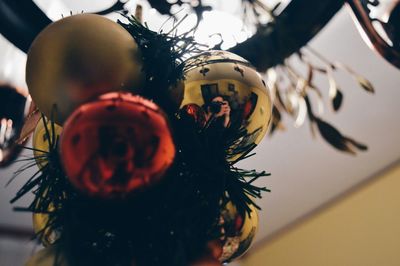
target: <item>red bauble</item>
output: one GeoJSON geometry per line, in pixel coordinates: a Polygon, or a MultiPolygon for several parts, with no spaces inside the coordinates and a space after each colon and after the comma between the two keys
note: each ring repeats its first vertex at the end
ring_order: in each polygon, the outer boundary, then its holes
{"type": "Polygon", "coordinates": [[[109,93],[102,96],[96,101],[85,104],[79,108],[69,117],[64,126],[60,141],[60,152],[64,169],[71,183],[80,190],[88,194],[107,198],[112,197],[120,197],[135,190],[151,184],[157,181],[161,178],[173,161],[175,153],[175,148],[166,117],[157,105],[143,98],[126,93],[109,93]]]}

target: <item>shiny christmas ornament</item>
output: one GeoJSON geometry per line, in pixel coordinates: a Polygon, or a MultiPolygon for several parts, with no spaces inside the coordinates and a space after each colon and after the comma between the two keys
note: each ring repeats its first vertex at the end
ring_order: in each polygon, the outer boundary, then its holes
{"type": "Polygon", "coordinates": [[[42,118],[37,125],[34,132],[33,137],[32,144],[34,156],[37,163],[40,169],[47,164],[48,159],[46,156],[50,149],[50,147],[54,149],[62,131],[62,127],[48,120],[46,122],[46,127],[44,122],[42,118]]]}
{"type": "Polygon", "coordinates": [[[175,155],[175,148],[165,115],[155,104],[143,98],[126,93],[110,93],[102,96],[96,101],[83,105],[75,111],[65,123],[60,141],[60,152],[65,171],[72,184],[82,191],[92,195],[103,197],[120,197],[130,192],[158,181],[172,163],[175,155]]]}
{"type": "MultiPolygon", "coordinates": [[[[54,244],[58,237],[57,233],[53,231],[48,227],[46,227],[47,224],[49,220],[49,213],[50,213],[55,210],[54,205],[53,203],[50,203],[47,208],[47,212],[36,212],[32,213],[32,222],[34,233],[38,236],[42,244],[46,247],[50,245],[54,244]]],[[[41,196],[42,196],[43,199],[47,194],[48,190],[47,188],[41,196]]],[[[37,203],[36,208],[37,206],[38,208],[41,203],[41,198],[37,203]]]]}
{"type": "Polygon", "coordinates": [[[107,92],[136,88],[140,89],[144,76],[142,72],[142,63],[137,44],[129,33],[122,27],[116,23],[99,15],[87,14],[81,14],[65,18],[51,24],[40,33],[32,44],[28,54],[26,69],[26,81],[31,95],[39,110],[50,118],[54,116],[55,121],[61,126],[65,120],[78,106],[107,92]]]}
{"type": "Polygon", "coordinates": [[[189,107],[191,112],[197,109],[200,113],[198,115],[194,114],[195,120],[201,121],[201,123],[218,128],[222,131],[230,132],[234,135],[241,128],[246,129],[247,137],[240,141],[235,148],[240,149],[260,142],[266,133],[270,123],[272,110],[271,99],[265,83],[259,73],[244,59],[234,54],[224,51],[210,51],[191,58],[186,62],[186,66],[184,88],[184,98],[181,104],[181,109],[186,109],[189,107]]]}
{"type": "Polygon", "coordinates": [[[364,40],[370,47],[376,51],[389,62],[398,68],[400,68],[400,0],[377,1],[348,0],[347,3],[353,12],[354,17],[353,17],[364,40]]]}
{"type": "Polygon", "coordinates": [[[16,143],[24,123],[26,107],[27,105],[27,98],[14,87],[6,84],[0,84],[0,167],[6,167],[15,160],[21,151],[21,147],[16,143]]]}
{"type": "Polygon", "coordinates": [[[223,236],[221,240],[223,246],[221,256],[217,259],[224,263],[230,262],[246,253],[255,237],[258,226],[258,215],[257,211],[253,205],[250,205],[251,210],[251,214],[249,215],[246,213],[244,217],[239,214],[236,208],[232,203],[228,203],[221,213],[220,222],[222,229],[223,236]]]}
{"type": "MultiPolygon", "coordinates": [[[[41,242],[45,247],[50,245],[54,243],[55,242],[57,238],[57,234],[48,228],[46,228],[49,219],[49,215],[46,213],[33,213],[32,218],[33,227],[35,234],[39,234],[41,235],[40,240],[41,242]]],[[[50,210],[52,209],[51,207],[50,210]]]]}

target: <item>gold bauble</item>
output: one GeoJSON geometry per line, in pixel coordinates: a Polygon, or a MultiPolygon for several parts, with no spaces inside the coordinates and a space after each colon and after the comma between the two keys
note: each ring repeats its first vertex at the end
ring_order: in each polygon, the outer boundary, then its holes
{"type": "Polygon", "coordinates": [[[37,164],[40,168],[44,167],[48,163],[46,154],[50,151],[50,145],[56,145],[56,141],[58,140],[60,136],[62,131],[62,127],[48,120],[47,120],[45,128],[45,123],[42,118],[38,123],[35,129],[33,136],[32,144],[34,156],[37,164]],[[49,135],[50,141],[48,138],[49,135]],[[51,125],[54,124],[54,126],[51,125]]]}
{"type": "MultiPolygon", "coordinates": [[[[39,239],[41,242],[45,247],[51,245],[56,241],[58,237],[56,232],[52,230],[48,227],[47,226],[49,219],[49,213],[54,212],[55,208],[53,203],[50,203],[47,208],[47,211],[43,212],[36,212],[32,214],[32,222],[34,233],[40,237],[39,239]]],[[[46,197],[49,189],[45,189],[41,197],[42,198],[46,197]]],[[[40,198],[36,205],[37,208],[40,204],[41,200],[40,198]]]]}
{"type": "Polygon", "coordinates": [[[222,227],[223,232],[222,245],[222,253],[219,259],[221,262],[226,263],[231,261],[241,256],[247,252],[251,245],[257,232],[259,220],[258,215],[256,208],[252,205],[249,206],[251,210],[250,216],[247,212],[244,217],[240,215],[236,208],[232,203],[228,203],[223,210],[221,214],[220,222],[222,227]]]}
{"type": "MultiPolygon", "coordinates": [[[[184,98],[181,104],[181,110],[190,106],[197,106],[197,108],[192,108],[200,111],[205,119],[202,119],[203,123],[225,128],[234,135],[241,128],[246,129],[247,137],[241,139],[233,148],[240,150],[253,144],[259,144],[266,133],[270,124],[272,111],[271,98],[264,82],[260,74],[244,59],[234,54],[224,51],[209,51],[188,59],[186,63],[185,79],[184,84],[184,98]]],[[[234,159],[242,154],[235,154],[234,159]]]]}
{"type": "Polygon", "coordinates": [[[31,45],[28,55],[26,69],[26,81],[31,95],[39,110],[50,118],[54,111],[54,119],[58,124],[62,125],[66,118],[80,105],[106,92],[133,89],[137,90],[141,88],[144,80],[141,57],[136,43],[133,38],[123,27],[112,21],[99,15],[89,14],[80,14],[65,18],[51,24],[40,33],[31,45]]]}
{"type": "MultiPolygon", "coordinates": [[[[32,217],[33,227],[35,234],[40,234],[40,240],[43,245],[44,246],[48,246],[52,244],[56,241],[57,237],[57,233],[53,231],[49,228],[45,226],[47,225],[49,218],[49,214],[47,213],[33,213],[32,217]]],[[[51,210],[55,207],[54,206],[50,206],[49,210],[51,210]]]]}

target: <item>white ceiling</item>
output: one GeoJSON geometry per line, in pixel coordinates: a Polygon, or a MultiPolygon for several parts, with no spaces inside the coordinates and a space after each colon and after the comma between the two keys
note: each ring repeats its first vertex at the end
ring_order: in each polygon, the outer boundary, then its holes
{"type": "MultiPolygon", "coordinates": [[[[271,137],[267,137],[256,150],[258,154],[242,164],[243,167],[270,171],[273,175],[264,179],[262,184],[272,189],[271,193],[266,194],[260,203],[263,209],[260,215],[260,230],[256,241],[264,239],[312,211],[350,188],[375,174],[400,158],[400,120],[397,116],[400,111],[400,76],[400,72],[369,49],[363,42],[346,10],[342,10],[318,36],[311,42],[311,46],[330,58],[346,63],[365,76],[372,82],[376,90],[376,95],[367,94],[348,76],[340,73],[336,76],[345,96],[342,110],[335,115],[328,109],[323,117],[334,124],[346,134],[368,144],[370,150],[355,157],[338,152],[329,146],[319,138],[313,140],[307,124],[298,130],[291,126],[292,121],[287,119],[287,132],[279,132],[271,137]]],[[[29,174],[20,177],[7,188],[3,188],[17,167],[0,170],[0,225],[9,225],[23,227],[30,227],[30,215],[11,212],[12,207],[8,202],[29,174]]],[[[0,78],[8,80],[23,86],[24,55],[15,49],[9,48],[8,53],[0,53],[0,63],[11,62],[11,71],[0,73],[0,78]]],[[[327,82],[323,77],[318,77],[316,83],[327,90],[327,82]]],[[[9,46],[5,40],[0,39],[0,52],[9,46]]],[[[29,198],[18,202],[19,206],[28,204],[29,198]]]]}

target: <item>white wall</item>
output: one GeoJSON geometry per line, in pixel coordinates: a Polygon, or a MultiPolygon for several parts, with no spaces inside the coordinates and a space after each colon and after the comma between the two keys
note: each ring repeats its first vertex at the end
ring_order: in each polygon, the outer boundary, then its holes
{"type": "Polygon", "coordinates": [[[26,240],[22,240],[7,238],[0,238],[0,266],[22,266],[31,255],[35,251],[37,247],[32,241],[26,240]]]}

